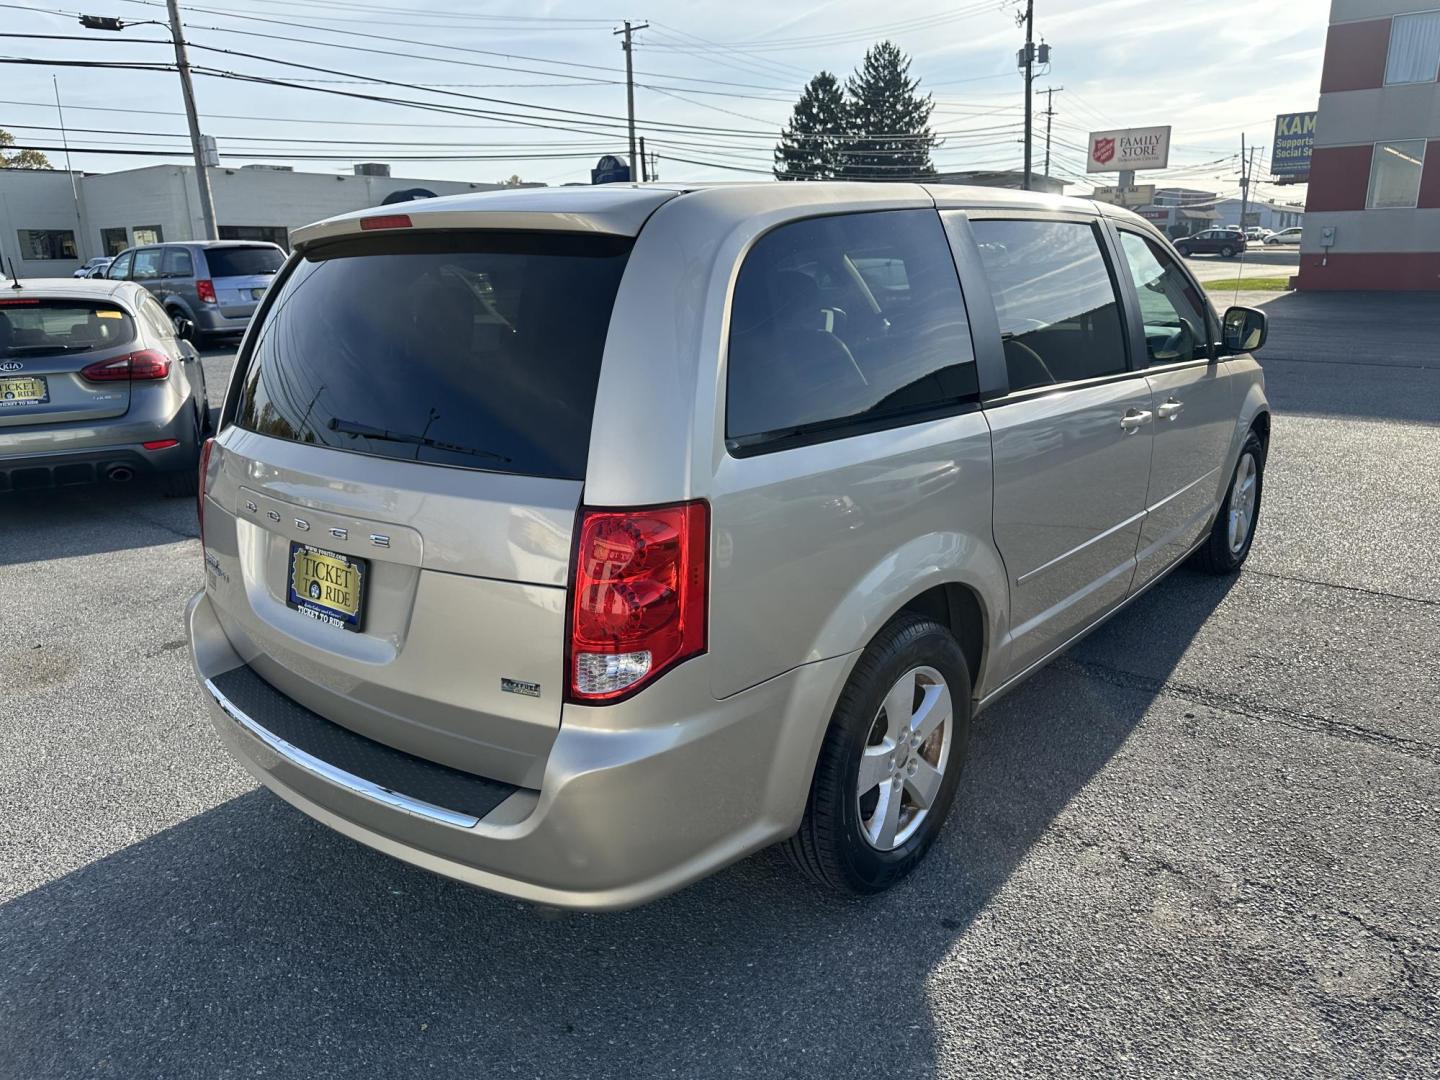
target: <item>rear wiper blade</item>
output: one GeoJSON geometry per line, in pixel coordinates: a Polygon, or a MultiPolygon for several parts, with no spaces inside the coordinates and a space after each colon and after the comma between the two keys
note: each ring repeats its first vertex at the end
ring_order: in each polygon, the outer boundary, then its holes
{"type": "Polygon", "coordinates": [[[512,461],[509,457],[487,450],[465,446],[421,435],[392,431],[341,418],[332,418],[327,425],[331,431],[377,440],[397,442],[488,458],[505,463],[512,461]]]}

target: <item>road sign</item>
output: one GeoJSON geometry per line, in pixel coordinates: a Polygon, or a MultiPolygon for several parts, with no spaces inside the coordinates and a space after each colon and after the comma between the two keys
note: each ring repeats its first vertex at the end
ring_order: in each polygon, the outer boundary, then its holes
{"type": "Polygon", "coordinates": [[[1148,205],[1154,201],[1156,184],[1121,186],[1104,186],[1095,188],[1090,197],[1095,200],[1125,207],[1136,207],[1148,205]]]}
{"type": "Polygon", "coordinates": [[[606,155],[599,159],[595,168],[591,170],[592,184],[602,184],[620,182],[628,182],[632,179],[629,165],[622,158],[612,155],[606,155]]]}
{"type": "Polygon", "coordinates": [[[1298,113],[1277,115],[1271,155],[1271,176],[1278,178],[1285,178],[1295,182],[1308,178],[1315,131],[1316,111],[1298,113]]]}
{"type": "Polygon", "coordinates": [[[1160,169],[1167,168],[1171,126],[1160,126],[1112,130],[1090,133],[1086,173],[1130,171],[1141,169],[1160,169]]]}

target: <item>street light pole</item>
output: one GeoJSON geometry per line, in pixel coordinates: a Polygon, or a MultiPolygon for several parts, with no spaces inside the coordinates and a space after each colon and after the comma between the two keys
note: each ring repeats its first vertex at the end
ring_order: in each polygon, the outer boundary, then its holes
{"type": "Polygon", "coordinates": [[[79,23],[87,29],[119,32],[131,25],[161,25],[170,30],[175,51],[196,171],[196,176],[205,234],[204,239],[219,239],[202,138],[194,98],[189,65],[177,0],[167,0],[168,23],[157,20],[127,21],[116,17],[85,15],[79,15],[79,23]]]}
{"type": "Polygon", "coordinates": [[[207,167],[193,91],[190,69],[179,10],[178,0],[167,0],[167,8],[183,95],[196,171],[196,179],[205,233],[204,239],[211,240],[219,239],[207,167]]]}

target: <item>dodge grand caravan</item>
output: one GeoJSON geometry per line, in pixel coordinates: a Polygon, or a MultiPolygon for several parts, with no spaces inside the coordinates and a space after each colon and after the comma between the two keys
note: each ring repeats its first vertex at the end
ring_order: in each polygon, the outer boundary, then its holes
{"type": "Polygon", "coordinates": [[[604,186],[461,196],[339,217],[303,229],[242,346],[218,431],[201,466],[205,586],[186,609],[194,664],[221,739],[254,776],[305,813],[383,852],[485,888],[548,905],[607,909],[645,902],[777,841],[807,874],[842,892],[876,893],[911,871],[934,839],[956,795],[971,717],[1186,559],[1223,574],[1245,561],[1259,511],[1270,425],[1261,371],[1250,355],[1266,338],[1264,313],[1232,307],[1221,320],[1164,237],[1134,213],[1085,201],[987,189],[814,183],[711,186],[604,186]]]}

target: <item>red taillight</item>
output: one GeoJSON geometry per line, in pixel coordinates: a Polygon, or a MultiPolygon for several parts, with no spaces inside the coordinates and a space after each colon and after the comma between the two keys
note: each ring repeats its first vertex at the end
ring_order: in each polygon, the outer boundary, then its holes
{"type": "Polygon", "coordinates": [[[570,698],[583,702],[605,702],[631,694],[676,664],[705,650],[709,535],[708,504],[698,501],[667,507],[628,511],[584,510],[580,514],[573,580],[568,658],[570,698]]]}
{"type": "Polygon", "coordinates": [[[171,362],[164,353],[154,350],[143,350],[108,360],[98,361],[81,369],[80,375],[90,381],[99,382],[133,380],[155,380],[167,378],[171,362]]]}
{"type": "Polygon", "coordinates": [[[404,214],[396,214],[392,215],[380,215],[360,219],[360,228],[367,231],[380,229],[408,228],[412,226],[411,218],[404,214]]]}
{"type": "Polygon", "coordinates": [[[197,519],[202,548],[204,545],[204,502],[206,494],[206,487],[208,464],[214,441],[214,438],[206,438],[202,444],[200,450],[198,468],[197,507],[197,519]]]}
{"type": "Polygon", "coordinates": [[[206,303],[213,304],[217,302],[217,297],[212,279],[197,279],[195,285],[198,298],[201,302],[206,303]]]}

